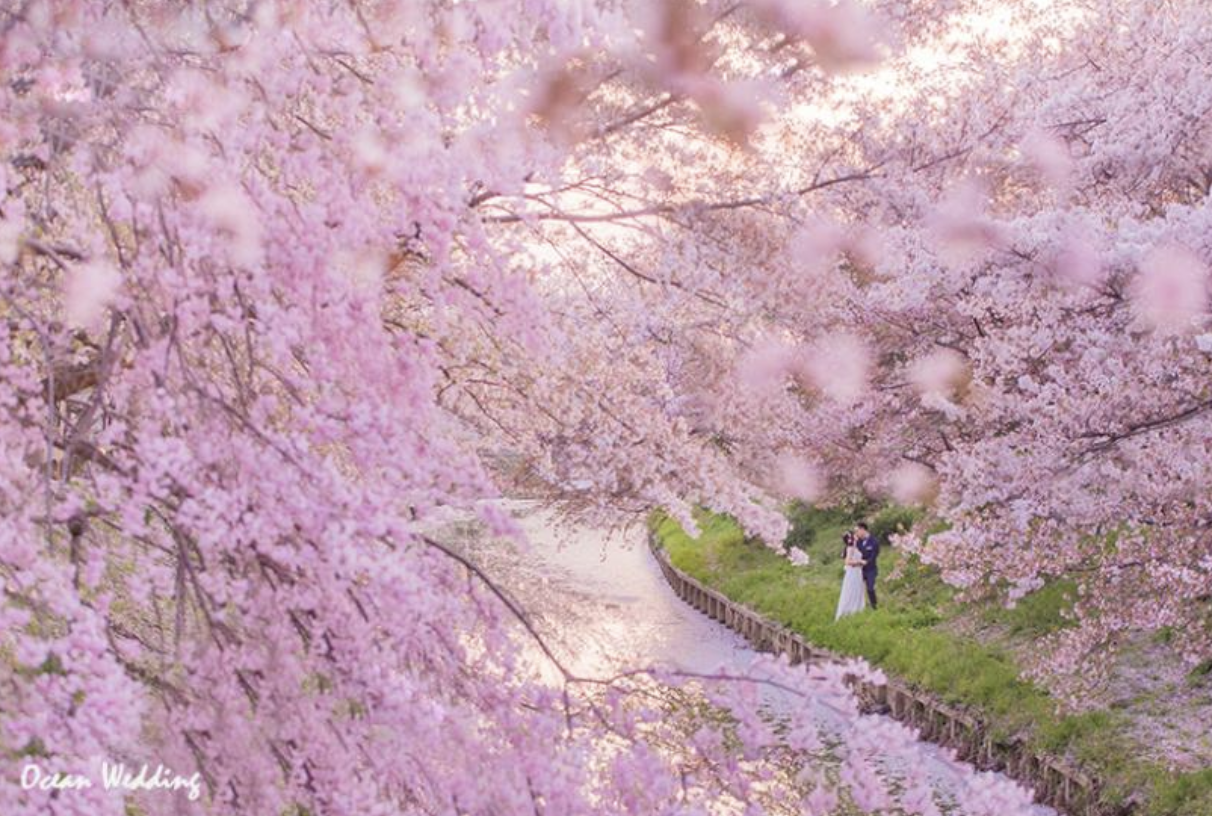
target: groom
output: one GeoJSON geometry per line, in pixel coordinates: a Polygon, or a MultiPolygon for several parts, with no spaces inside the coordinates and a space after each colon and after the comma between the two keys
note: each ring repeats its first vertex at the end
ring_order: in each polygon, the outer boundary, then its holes
{"type": "Polygon", "coordinates": [[[877,601],[875,584],[878,572],[878,567],[877,563],[880,547],[879,541],[871,534],[868,526],[865,522],[861,522],[856,525],[856,546],[862,556],[864,563],[862,573],[870,606],[873,609],[877,608],[877,601]]]}

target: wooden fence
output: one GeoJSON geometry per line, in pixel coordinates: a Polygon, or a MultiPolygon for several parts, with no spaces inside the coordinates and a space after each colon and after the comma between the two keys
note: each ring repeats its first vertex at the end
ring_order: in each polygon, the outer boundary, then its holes
{"type": "MultiPolygon", "coordinates": [[[[850,683],[865,710],[882,712],[919,730],[921,738],[950,748],[962,759],[983,770],[998,770],[1032,789],[1037,800],[1072,816],[1128,816],[1132,808],[1101,802],[1098,783],[1068,762],[1032,751],[1020,737],[1005,741],[994,740],[981,719],[891,677],[881,686],[851,676],[850,683]]],[[[674,567],[652,534],[648,541],[664,576],[677,595],[686,603],[743,636],[758,651],[787,654],[792,664],[842,660],[842,656],[807,642],[801,635],[728,598],[674,567]]]]}

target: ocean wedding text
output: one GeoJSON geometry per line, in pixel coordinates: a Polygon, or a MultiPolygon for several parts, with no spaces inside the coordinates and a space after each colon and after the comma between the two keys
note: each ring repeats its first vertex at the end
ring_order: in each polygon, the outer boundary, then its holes
{"type": "MultiPolygon", "coordinates": [[[[101,785],[105,790],[186,790],[189,801],[195,801],[201,797],[201,775],[197,772],[187,777],[175,773],[158,763],[152,772],[147,764],[143,764],[136,773],[133,768],[129,769],[124,763],[110,763],[103,760],[100,764],[101,785]]],[[[62,790],[76,790],[95,787],[93,779],[86,775],[49,772],[37,764],[29,763],[24,766],[21,773],[21,785],[23,789],[62,790]]]]}

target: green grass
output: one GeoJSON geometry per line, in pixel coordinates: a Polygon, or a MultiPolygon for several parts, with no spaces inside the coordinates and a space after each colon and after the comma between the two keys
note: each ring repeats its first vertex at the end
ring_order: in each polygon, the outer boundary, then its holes
{"type": "Polygon", "coordinates": [[[1069,580],[1059,580],[1050,582],[1038,590],[1021,599],[1015,607],[1008,609],[999,604],[992,604],[980,609],[981,619],[987,623],[1001,624],[1012,637],[1037,638],[1050,634],[1060,629],[1073,625],[1073,620],[1067,616],[1076,597],[1076,584],[1069,580]]]}
{"type": "Polygon", "coordinates": [[[1147,816],[1209,816],[1212,812],[1212,774],[1200,772],[1175,775],[1143,760],[1128,741],[1121,714],[1105,710],[1061,716],[1048,692],[1023,679],[1013,656],[1006,648],[958,634],[946,624],[964,616],[997,626],[1013,640],[1034,639],[1072,624],[1065,615],[1072,602],[1075,587],[1066,582],[1054,582],[1023,598],[1012,610],[993,604],[972,605],[959,602],[935,570],[888,546],[887,532],[913,521],[910,511],[892,507],[873,516],[872,527],[885,545],[880,554],[879,609],[833,621],[842,576],[841,537],[856,511],[792,507],[793,528],[787,543],[807,551],[811,564],[799,568],[758,542],[748,540],[737,523],[727,516],[699,513],[700,537],[692,540],[675,521],[657,513],[650,523],[674,565],[730,597],[795,630],[815,644],[847,655],[858,656],[952,703],[971,708],[988,723],[996,740],[1020,734],[1039,750],[1076,759],[1107,784],[1106,798],[1119,802],[1134,792],[1147,792],[1147,816]]]}
{"type": "Polygon", "coordinates": [[[1152,787],[1146,812],[1150,816],[1207,816],[1212,813],[1212,768],[1173,776],[1159,774],[1152,787]]]}

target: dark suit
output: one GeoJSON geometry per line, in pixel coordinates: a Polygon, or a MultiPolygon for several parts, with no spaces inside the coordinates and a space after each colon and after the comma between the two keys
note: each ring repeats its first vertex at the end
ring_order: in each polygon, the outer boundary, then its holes
{"type": "Polygon", "coordinates": [[[870,533],[864,540],[855,543],[865,563],[862,569],[862,573],[867,592],[869,604],[873,609],[877,607],[877,601],[875,585],[878,572],[878,566],[877,561],[880,549],[879,541],[870,533]]]}

